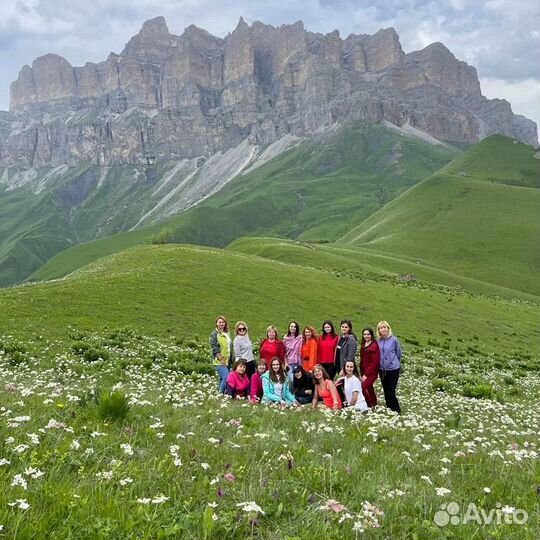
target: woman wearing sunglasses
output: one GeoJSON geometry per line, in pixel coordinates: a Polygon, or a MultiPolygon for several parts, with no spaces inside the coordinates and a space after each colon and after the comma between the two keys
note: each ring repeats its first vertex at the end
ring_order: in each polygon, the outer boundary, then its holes
{"type": "Polygon", "coordinates": [[[253,346],[248,333],[248,327],[244,321],[238,321],[235,326],[235,337],[233,342],[235,361],[242,359],[246,361],[246,374],[250,379],[255,371],[255,364],[253,350],[253,346]]]}

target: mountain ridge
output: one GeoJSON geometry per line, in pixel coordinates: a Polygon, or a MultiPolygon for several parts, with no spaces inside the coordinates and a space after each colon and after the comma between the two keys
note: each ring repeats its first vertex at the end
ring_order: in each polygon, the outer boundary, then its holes
{"type": "Polygon", "coordinates": [[[234,31],[220,39],[191,24],[180,37],[170,34],[163,16],[146,21],[138,34],[130,39],[120,54],[111,53],[105,61],[74,68],[65,58],[50,54],[37,58],[31,66],[25,66],[11,86],[10,113],[2,113],[0,131],[0,166],[28,168],[76,164],[86,160],[101,164],[141,162],[150,157],[171,160],[207,156],[237,146],[244,138],[264,147],[287,134],[302,137],[337,124],[360,120],[375,122],[386,120],[399,126],[409,124],[443,141],[471,144],[494,132],[537,145],[536,124],[513,113],[506,100],[489,100],[482,95],[475,68],[457,59],[443,44],[433,43],[422,50],[404,53],[394,28],[383,29],[372,35],[351,34],[342,40],[338,31],[323,35],[305,30],[302,22],[276,27],[256,21],[250,26],[241,18],[234,31]]]}

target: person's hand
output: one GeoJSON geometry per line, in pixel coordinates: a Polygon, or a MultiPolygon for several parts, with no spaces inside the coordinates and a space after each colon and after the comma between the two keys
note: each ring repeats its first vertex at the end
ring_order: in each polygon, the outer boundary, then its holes
{"type": "Polygon", "coordinates": [[[367,378],[366,374],[365,376],[364,374],[361,378],[361,381],[364,382],[367,378]]]}

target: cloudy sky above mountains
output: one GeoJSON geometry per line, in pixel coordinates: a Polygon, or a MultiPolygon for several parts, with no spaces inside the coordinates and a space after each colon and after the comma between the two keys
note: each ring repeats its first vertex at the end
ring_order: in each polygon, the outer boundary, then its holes
{"type": "Polygon", "coordinates": [[[120,52],[129,38],[138,32],[143,22],[158,15],[165,16],[171,33],[180,35],[185,27],[194,24],[222,37],[233,30],[241,15],[250,25],[255,19],[275,26],[302,20],[308,30],[326,33],[338,29],[343,38],[352,33],[374,33],[381,28],[392,26],[398,31],[404,52],[420,49],[435,41],[443,42],[458,58],[475,66],[478,71],[483,94],[490,98],[504,98],[511,102],[514,112],[526,115],[540,125],[540,1],[532,0],[286,0],[139,0],[3,0],[0,15],[0,111],[9,108],[9,85],[24,64],[30,64],[38,56],[51,52],[64,56],[74,65],[84,65],[87,61],[98,62],[104,60],[111,51],[120,52]]]}

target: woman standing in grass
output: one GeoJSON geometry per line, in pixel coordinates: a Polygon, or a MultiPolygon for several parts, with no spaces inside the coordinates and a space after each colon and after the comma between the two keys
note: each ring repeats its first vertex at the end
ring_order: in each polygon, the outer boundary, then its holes
{"type": "Polygon", "coordinates": [[[266,338],[261,343],[259,353],[260,358],[265,360],[267,365],[267,369],[270,370],[270,364],[273,358],[277,357],[282,365],[285,363],[285,347],[283,343],[279,338],[278,331],[275,326],[269,325],[266,331],[266,338]]]}
{"type": "Polygon", "coordinates": [[[292,372],[296,367],[301,365],[302,361],[301,354],[302,343],[303,341],[299,325],[296,321],[292,321],[289,323],[287,335],[283,337],[283,342],[285,349],[285,361],[291,371],[292,372]]]}
{"type": "Polygon", "coordinates": [[[262,377],[267,370],[266,366],[266,362],[263,360],[259,360],[256,371],[251,378],[250,385],[249,398],[252,403],[256,403],[261,402],[263,395],[263,390],[262,377]]]}
{"type": "Polygon", "coordinates": [[[322,326],[322,333],[319,337],[318,342],[318,363],[322,365],[327,372],[330,379],[333,380],[335,376],[335,368],[336,350],[339,338],[336,334],[332,320],[325,320],[322,326]]]}
{"type": "Polygon", "coordinates": [[[253,352],[253,346],[248,334],[248,327],[244,321],[238,321],[235,326],[235,337],[233,343],[235,360],[242,359],[246,361],[246,374],[250,379],[255,371],[255,364],[253,352]]]}
{"type": "Polygon", "coordinates": [[[270,363],[270,370],[262,375],[263,391],[263,395],[262,402],[271,403],[277,403],[288,406],[296,404],[296,400],[291,392],[287,376],[284,370],[283,366],[278,357],[274,357],[270,363]]]}
{"type": "Polygon", "coordinates": [[[226,394],[231,396],[233,398],[247,398],[250,381],[246,373],[247,363],[243,358],[235,361],[234,370],[227,376],[226,394]]]}
{"type": "Polygon", "coordinates": [[[219,385],[219,392],[224,394],[226,387],[226,383],[229,372],[229,368],[232,364],[232,341],[228,332],[228,324],[227,319],[223,316],[216,317],[216,327],[210,335],[209,340],[212,352],[213,359],[213,363],[220,380],[219,385]]]}
{"type": "Polygon", "coordinates": [[[318,356],[317,351],[318,342],[315,329],[311,326],[306,326],[303,331],[302,338],[302,342],[303,342],[301,350],[302,362],[302,367],[307,371],[311,372],[314,366],[316,365],[318,356]]]}
{"type": "Polygon", "coordinates": [[[354,361],[348,361],[345,363],[344,370],[344,377],[339,379],[336,385],[341,381],[343,385],[343,391],[345,398],[344,407],[353,407],[359,411],[366,411],[368,407],[362,392],[362,386],[357,367],[354,361]]]}
{"type": "Polygon", "coordinates": [[[312,404],[313,409],[317,408],[319,399],[322,399],[325,406],[332,409],[337,410],[342,408],[342,402],[334,382],[330,380],[326,371],[321,365],[318,364],[313,367],[313,376],[315,384],[315,389],[312,404]]]}
{"type": "Polygon", "coordinates": [[[335,369],[341,376],[344,374],[343,370],[346,362],[351,361],[355,362],[355,359],[357,351],[357,341],[356,337],[352,332],[352,322],[349,320],[342,320],[340,324],[341,333],[336,349],[335,369]]]}
{"type": "Polygon", "coordinates": [[[396,390],[398,382],[401,364],[402,351],[399,340],[393,334],[390,326],[387,321],[380,321],[377,326],[378,345],[380,352],[380,375],[387,407],[396,412],[401,414],[401,409],[396,394],[396,390]]]}
{"type": "Polygon", "coordinates": [[[362,335],[360,347],[360,372],[362,384],[362,390],[368,407],[372,408],[377,405],[377,397],[374,388],[374,384],[379,374],[380,360],[380,353],[378,344],[375,338],[373,328],[367,327],[362,330],[362,335]]]}

